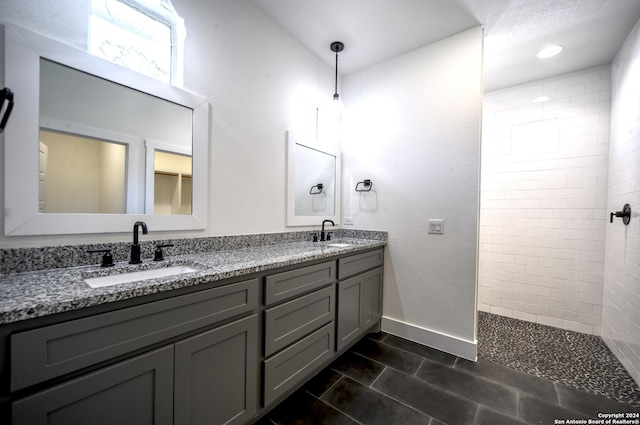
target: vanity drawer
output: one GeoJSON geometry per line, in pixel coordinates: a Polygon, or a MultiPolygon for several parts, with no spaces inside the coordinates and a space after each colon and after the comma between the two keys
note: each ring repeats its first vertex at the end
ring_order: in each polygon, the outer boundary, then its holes
{"type": "Polygon", "coordinates": [[[265,305],[269,305],[286,300],[329,284],[335,282],[336,272],[336,261],[331,261],[285,272],[272,275],[266,277],[265,286],[265,305]]]}
{"type": "Polygon", "coordinates": [[[323,289],[265,310],[265,356],[269,356],[279,350],[294,342],[323,325],[335,319],[335,284],[323,289]]]}
{"type": "Polygon", "coordinates": [[[11,335],[11,390],[15,391],[113,358],[250,311],[258,307],[258,279],[245,281],[150,303],[92,316],[11,335]]]}
{"type": "Polygon", "coordinates": [[[268,405],[277,398],[303,381],[324,362],[333,356],[334,348],[334,323],[331,322],[303,339],[270,358],[264,361],[264,406],[268,405]]]}
{"type": "Polygon", "coordinates": [[[338,262],[338,279],[342,279],[382,265],[383,261],[383,249],[379,249],[377,250],[363,253],[339,259],[338,262]]]}

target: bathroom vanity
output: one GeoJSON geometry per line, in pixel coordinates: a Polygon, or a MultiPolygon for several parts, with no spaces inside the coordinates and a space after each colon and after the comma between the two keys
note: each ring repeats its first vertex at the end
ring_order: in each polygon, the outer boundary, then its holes
{"type": "Polygon", "coordinates": [[[177,262],[190,264],[197,272],[100,288],[91,288],[82,280],[97,273],[116,273],[94,266],[2,277],[2,285],[15,285],[15,296],[32,298],[33,294],[18,294],[31,280],[42,279],[54,294],[48,306],[45,293],[36,303],[41,309],[12,300],[16,311],[1,313],[2,377],[1,381],[2,424],[59,424],[90,423],[181,424],[190,423],[245,424],[262,416],[368,332],[380,328],[384,241],[359,240],[343,246],[307,242],[187,255],[168,259],[167,267],[177,262]]]}

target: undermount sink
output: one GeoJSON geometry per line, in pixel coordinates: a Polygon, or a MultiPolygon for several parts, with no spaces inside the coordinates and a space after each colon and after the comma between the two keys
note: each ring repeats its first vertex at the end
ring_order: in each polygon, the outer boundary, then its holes
{"type": "Polygon", "coordinates": [[[176,266],[124,273],[110,275],[91,278],[85,278],[84,281],[93,288],[96,288],[121,284],[145,280],[185,274],[200,271],[199,269],[185,265],[176,266]]]}
{"type": "Polygon", "coordinates": [[[327,246],[332,247],[348,247],[352,245],[348,243],[329,243],[331,244],[327,244],[327,246]]]}

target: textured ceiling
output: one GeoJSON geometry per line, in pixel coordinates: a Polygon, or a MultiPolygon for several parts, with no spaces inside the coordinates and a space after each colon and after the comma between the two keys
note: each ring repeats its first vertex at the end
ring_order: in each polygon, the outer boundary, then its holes
{"type": "Polygon", "coordinates": [[[329,65],[334,65],[335,57],[329,48],[330,42],[338,40],[345,43],[345,49],[340,55],[340,73],[344,75],[480,25],[485,29],[485,92],[611,62],[626,37],[640,17],[640,0],[321,0],[251,0],[262,10],[329,65]],[[540,61],[534,56],[538,50],[548,44],[563,44],[566,50],[556,58],[540,61]]]}

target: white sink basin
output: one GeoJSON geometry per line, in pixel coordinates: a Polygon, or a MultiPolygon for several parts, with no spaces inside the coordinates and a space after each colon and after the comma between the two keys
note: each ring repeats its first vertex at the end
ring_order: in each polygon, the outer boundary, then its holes
{"type": "Polygon", "coordinates": [[[332,247],[348,247],[352,245],[348,243],[329,243],[331,244],[327,244],[327,246],[332,247]]]}
{"type": "Polygon", "coordinates": [[[200,270],[190,266],[182,265],[178,266],[169,267],[132,272],[83,279],[87,284],[93,288],[109,286],[145,280],[178,275],[200,271],[200,270]]]}

